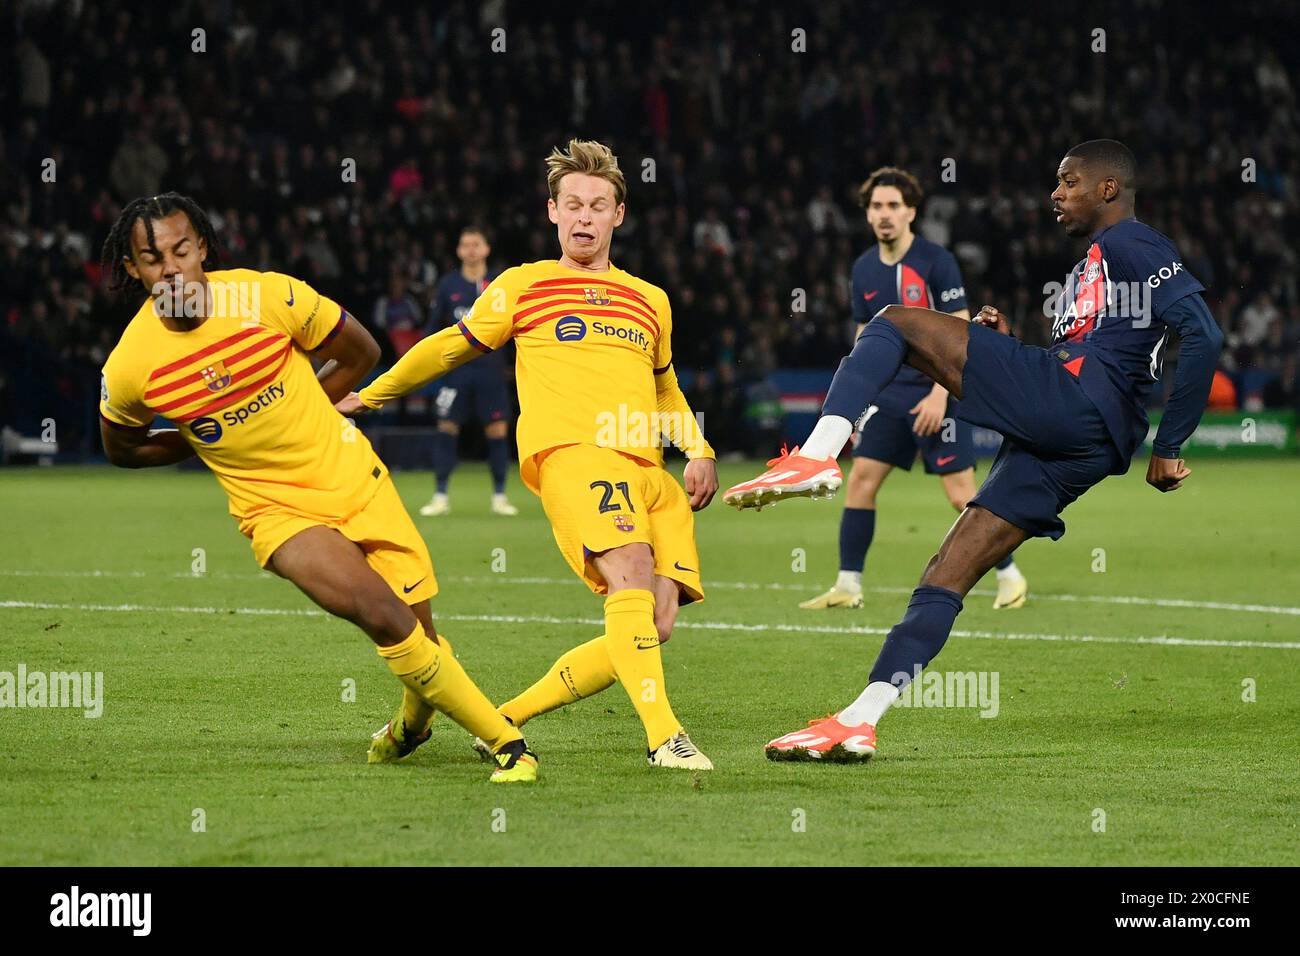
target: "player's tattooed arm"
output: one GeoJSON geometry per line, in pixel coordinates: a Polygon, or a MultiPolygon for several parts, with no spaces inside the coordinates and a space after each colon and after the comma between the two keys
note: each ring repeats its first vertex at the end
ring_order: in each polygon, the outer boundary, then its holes
{"type": "Polygon", "coordinates": [[[341,331],[312,355],[324,361],[317,373],[317,378],[330,400],[337,403],[351,392],[362,379],[376,364],[380,355],[380,347],[368,330],[348,313],[341,331]]]}
{"type": "Polygon", "coordinates": [[[119,425],[101,417],[100,421],[103,446],[109,462],[117,467],[134,468],[154,467],[174,464],[191,457],[195,454],[194,450],[176,429],[133,428],[119,425]]]}

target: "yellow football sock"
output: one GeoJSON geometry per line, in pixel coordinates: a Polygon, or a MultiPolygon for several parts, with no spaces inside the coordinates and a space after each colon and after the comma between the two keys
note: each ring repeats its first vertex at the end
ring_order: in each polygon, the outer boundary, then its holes
{"type": "Polygon", "coordinates": [[[402,702],[402,720],[405,730],[411,734],[419,736],[430,725],[435,714],[433,707],[428,704],[410,688],[404,686],[402,702]]]}
{"type": "Polygon", "coordinates": [[[518,728],[534,717],[603,691],[615,682],[616,677],[605,641],[605,635],[601,636],[568,651],[555,662],[545,676],[517,696],[500,707],[500,712],[518,728]]]}
{"type": "MultiPolygon", "coordinates": [[[[404,726],[412,734],[417,736],[425,731],[431,723],[436,713],[433,707],[424,701],[422,697],[409,688],[404,686],[402,704],[402,718],[404,726]]],[[[439,642],[447,654],[455,654],[445,634],[439,634],[439,642]]]]}
{"type": "Polygon", "coordinates": [[[446,714],[463,728],[486,741],[494,752],[507,742],[521,738],[521,734],[504,719],[469,677],[447,647],[436,644],[427,637],[419,623],[402,643],[387,647],[381,646],[376,649],[403,685],[430,706],[446,714]]]}
{"type": "Polygon", "coordinates": [[[645,727],[649,748],[654,750],[681,729],[667,699],[658,634],[654,621],[655,600],[652,591],[641,589],[627,589],[612,594],[605,600],[606,646],[617,677],[627,692],[645,727]]]}

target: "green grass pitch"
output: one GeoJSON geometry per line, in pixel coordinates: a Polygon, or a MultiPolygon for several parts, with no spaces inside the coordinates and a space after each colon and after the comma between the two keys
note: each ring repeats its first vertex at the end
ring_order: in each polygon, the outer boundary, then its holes
{"type": "MultiPolygon", "coordinates": [[[[1163,497],[1143,484],[1141,459],[1127,476],[1109,479],[1068,511],[1065,539],[1030,542],[1018,555],[1033,591],[1025,610],[993,612],[989,578],[971,598],[934,670],[998,673],[999,711],[991,720],[972,707],[894,709],[881,724],[881,754],[867,766],[795,765],[766,762],[761,744],[851,700],[952,516],[935,479],[899,472],[885,486],[862,611],[804,612],[795,606],[834,578],[839,502],[794,501],[760,513],[737,513],[716,502],[696,518],[708,600],[683,612],[664,661],[674,708],[718,769],[698,775],[647,768],[642,730],[621,687],[530,723],[527,736],[542,760],[536,787],[492,787],[464,732],[440,716],[431,742],[402,766],[366,766],[367,737],[389,717],[398,687],[360,631],[319,614],[290,584],[258,571],[209,474],[66,468],[0,472],[0,671],[102,671],[103,715],[91,720],[75,709],[0,709],[0,864],[177,864],[968,864],[1247,865],[1300,863],[1300,550],[1295,501],[1300,463],[1190,461],[1194,474],[1183,490],[1163,497]],[[191,573],[201,548],[205,573],[191,573]]],[[[541,675],[563,650],[600,633],[601,603],[571,575],[555,548],[538,502],[511,478],[518,519],[489,515],[486,471],[472,464],[455,474],[451,517],[415,520],[429,542],[443,591],[433,607],[467,669],[494,700],[504,700],[541,675]]],[[[429,475],[403,474],[396,481],[412,513],[431,491],[429,475]]],[[[722,467],[723,487],[756,473],[752,463],[722,467]]]]}

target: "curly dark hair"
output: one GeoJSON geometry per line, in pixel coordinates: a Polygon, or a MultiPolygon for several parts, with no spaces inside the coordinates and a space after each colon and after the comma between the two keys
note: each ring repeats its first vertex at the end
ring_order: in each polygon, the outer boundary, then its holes
{"type": "Polygon", "coordinates": [[[886,166],[874,170],[860,188],[858,195],[859,205],[866,210],[870,202],[872,192],[876,186],[893,186],[900,190],[904,204],[912,208],[918,208],[923,198],[924,193],[916,177],[909,172],[897,167],[886,166]]]}
{"type": "Polygon", "coordinates": [[[195,231],[206,244],[207,254],[201,265],[206,269],[216,264],[219,248],[215,230],[208,216],[192,198],[173,192],[168,192],[152,197],[141,197],[127,203],[114,223],[104,244],[101,259],[104,271],[109,277],[109,291],[123,297],[143,299],[146,290],[125,270],[124,260],[132,257],[131,234],[137,220],[143,220],[150,245],[154,242],[152,223],[180,210],[187,215],[195,231]],[[134,287],[141,295],[133,296],[130,290],[134,287]]]}

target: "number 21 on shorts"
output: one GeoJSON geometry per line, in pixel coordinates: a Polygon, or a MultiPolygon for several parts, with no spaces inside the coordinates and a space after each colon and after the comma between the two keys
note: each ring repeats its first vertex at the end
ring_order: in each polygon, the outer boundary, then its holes
{"type": "Polygon", "coordinates": [[[590,489],[602,491],[602,495],[598,508],[600,513],[604,513],[623,510],[621,505],[613,500],[616,487],[626,503],[628,512],[636,513],[631,501],[628,481],[624,481],[616,483],[611,483],[607,481],[597,480],[590,484],[590,489]]]}

